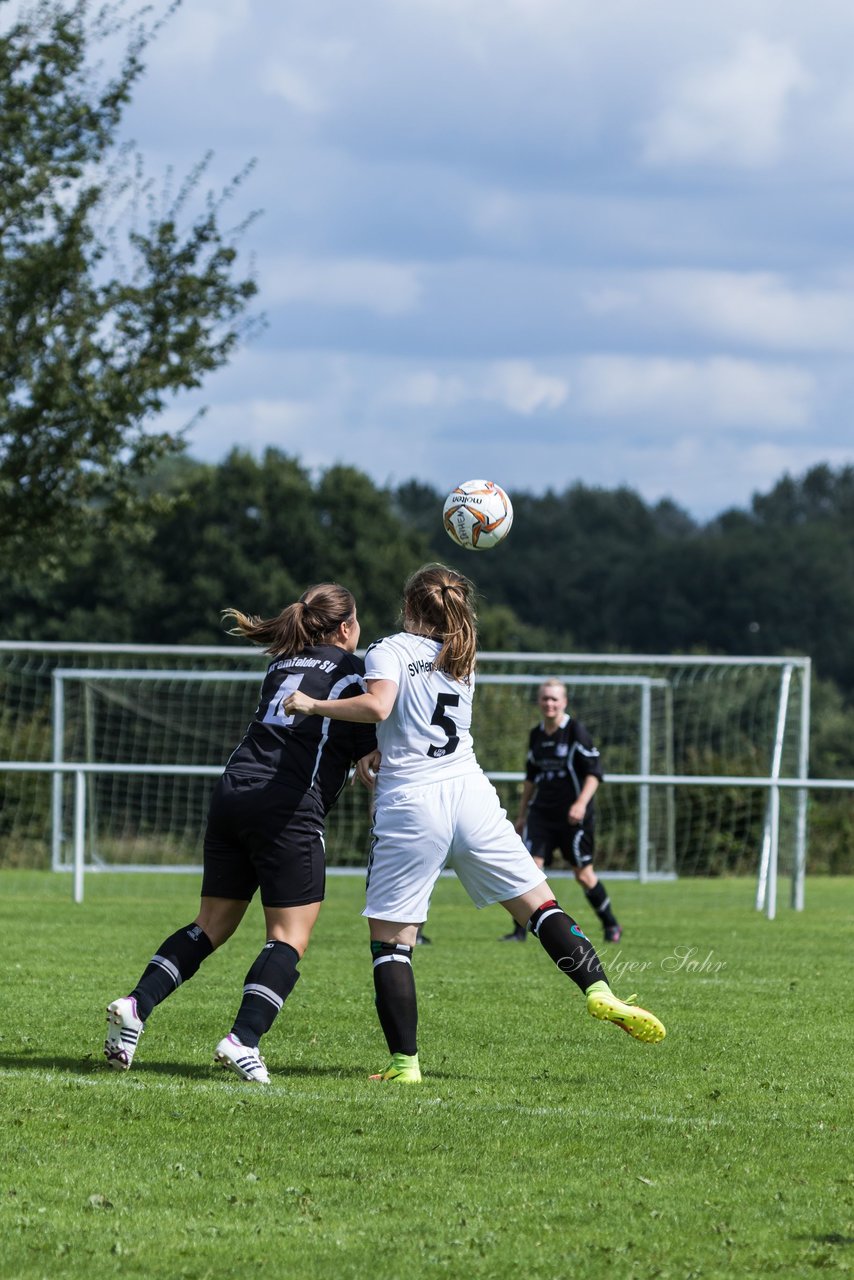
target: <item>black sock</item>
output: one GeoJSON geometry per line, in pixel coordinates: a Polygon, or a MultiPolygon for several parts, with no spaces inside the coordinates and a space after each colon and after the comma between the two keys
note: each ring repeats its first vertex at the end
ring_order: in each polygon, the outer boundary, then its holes
{"type": "Polygon", "coordinates": [[[605,928],[616,928],[618,923],[612,911],[610,899],[604,886],[598,879],[596,884],[590,889],[583,885],[585,895],[589,903],[600,919],[605,928]]]}
{"type": "Polygon", "coordinates": [[[196,973],[201,964],[214,950],[213,945],[199,925],[193,923],[179,930],[164,941],[148,965],[134,990],[130,993],[136,1000],[138,1015],[144,1022],[156,1006],[196,973]]]}
{"type": "Polygon", "coordinates": [[[607,983],[607,979],[595,950],[576,922],[561,909],[555,900],[550,900],[539,907],[531,916],[530,927],[559,969],[572,979],[584,993],[594,982],[603,981],[607,983]]]}
{"type": "Polygon", "coordinates": [[[371,948],[377,1013],[390,1051],[413,1055],[417,1053],[417,1005],[414,975],[411,960],[413,948],[404,945],[371,941],[371,948]]]}
{"type": "Polygon", "coordinates": [[[275,940],[269,940],[246,975],[243,991],[243,998],[232,1028],[232,1033],[246,1046],[257,1047],[260,1039],[270,1028],[299,977],[297,968],[300,958],[299,953],[289,944],[275,940]]]}

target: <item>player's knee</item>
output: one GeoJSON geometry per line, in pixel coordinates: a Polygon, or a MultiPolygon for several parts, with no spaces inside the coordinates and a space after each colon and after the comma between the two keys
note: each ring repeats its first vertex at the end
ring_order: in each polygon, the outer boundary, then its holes
{"type": "Polygon", "coordinates": [[[400,943],[395,943],[372,940],[370,944],[370,948],[374,966],[387,962],[401,962],[410,964],[414,948],[400,943]]]}
{"type": "Polygon", "coordinates": [[[549,915],[563,912],[556,900],[553,898],[542,903],[533,911],[528,922],[528,929],[533,933],[538,936],[540,926],[549,915]]]}

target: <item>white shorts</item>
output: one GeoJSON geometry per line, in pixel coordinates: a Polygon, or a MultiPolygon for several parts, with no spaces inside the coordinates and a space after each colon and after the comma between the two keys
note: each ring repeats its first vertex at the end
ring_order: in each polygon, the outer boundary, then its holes
{"type": "Polygon", "coordinates": [[[397,790],[387,799],[379,799],[374,821],[372,849],[368,869],[365,917],[404,923],[421,923],[426,921],[430,899],[437,878],[445,867],[453,869],[478,908],[517,897],[547,880],[545,874],[537,867],[501,806],[497,792],[482,771],[437,783],[397,790]]]}

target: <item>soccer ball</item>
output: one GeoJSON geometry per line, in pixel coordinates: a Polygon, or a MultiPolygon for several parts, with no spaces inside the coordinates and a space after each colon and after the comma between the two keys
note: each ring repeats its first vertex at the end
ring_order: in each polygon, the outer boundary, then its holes
{"type": "Polygon", "coordinates": [[[444,526],[449,536],[458,546],[470,550],[485,550],[493,547],[503,540],[510,531],[513,520],[513,509],[509,497],[503,489],[492,481],[472,480],[458,485],[446,498],[443,510],[444,526]]]}

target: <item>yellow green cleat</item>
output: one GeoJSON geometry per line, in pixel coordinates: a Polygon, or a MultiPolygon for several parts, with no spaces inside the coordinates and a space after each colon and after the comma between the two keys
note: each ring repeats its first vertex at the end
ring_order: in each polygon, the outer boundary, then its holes
{"type": "Polygon", "coordinates": [[[621,1000],[603,983],[597,983],[586,992],[587,1011],[590,1015],[598,1019],[612,1022],[633,1037],[647,1043],[657,1043],[664,1039],[666,1032],[665,1027],[655,1015],[635,1004],[636,995],[632,995],[625,1001],[621,1000]]]}
{"type": "Polygon", "coordinates": [[[411,1084],[420,1083],[422,1079],[417,1055],[407,1055],[399,1052],[393,1054],[390,1062],[383,1072],[369,1076],[369,1079],[379,1082],[393,1082],[401,1084],[411,1084]]]}

